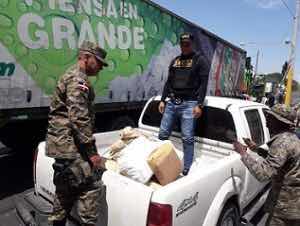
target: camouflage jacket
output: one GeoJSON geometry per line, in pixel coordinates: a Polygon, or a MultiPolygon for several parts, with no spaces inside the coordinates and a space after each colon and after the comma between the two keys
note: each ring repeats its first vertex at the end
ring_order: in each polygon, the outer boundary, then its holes
{"type": "Polygon", "coordinates": [[[59,80],[51,101],[49,117],[49,124],[46,139],[46,152],[47,156],[60,159],[75,159],[79,153],[87,156],[91,156],[97,153],[95,143],[95,139],[93,138],[94,120],[93,101],[95,97],[94,91],[88,79],[86,74],[80,71],[78,66],[76,65],[68,70],[59,80]]]}
{"type": "Polygon", "coordinates": [[[262,161],[255,159],[250,155],[248,153],[242,156],[242,160],[249,170],[258,180],[263,181],[271,180],[272,186],[266,205],[268,212],[273,212],[274,216],[290,219],[300,219],[300,141],[296,135],[292,133],[286,132],[281,134],[269,143],[269,152],[267,157],[262,161]]]}

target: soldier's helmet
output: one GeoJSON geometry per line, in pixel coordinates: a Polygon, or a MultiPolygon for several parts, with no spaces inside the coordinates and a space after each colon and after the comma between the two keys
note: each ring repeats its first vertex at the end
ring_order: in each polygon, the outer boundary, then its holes
{"type": "Polygon", "coordinates": [[[300,117],[300,112],[299,108],[291,107],[287,106],[283,104],[277,104],[273,106],[272,109],[266,112],[272,115],[276,118],[282,122],[290,125],[295,126],[298,124],[300,117]]]}
{"type": "Polygon", "coordinates": [[[79,49],[82,52],[86,52],[90,54],[93,54],[97,59],[103,63],[103,66],[108,66],[108,64],[105,60],[107,53],[107,52],[96,44],[92,42],[88,41],[83,41],[79,49]]]}

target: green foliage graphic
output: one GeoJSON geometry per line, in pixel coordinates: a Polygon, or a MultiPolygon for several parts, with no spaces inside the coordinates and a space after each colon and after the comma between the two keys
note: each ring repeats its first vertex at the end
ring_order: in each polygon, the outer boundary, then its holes
{"type": "MultiPolygon", "coordinates": [[[[108,31],[111,24],[117,29],[118,26],[127,27],[133,33],[135,28],[143,28],[142,36],[144,48],[134,48],[132,44],[128,49],[122,49],[117,46],[111,49],[106,40],[104,47],[108,53],[107,60],[110,66],[103,71],[100,76],[91,79],[96,91],[97,95],[103,95],[107,94],[109,82],[117,76],[136,76],[142,74],[147,68],[152,57],[158,54],[165,40],[169,40],[174,46],[178,42],[180,33],[186,30],[186,25],[181,21],[148,3],[138,0],[131,0],[127,1],[117,0],[93,0],[77,1],[77,4],[65,5],[65,7],[77,9],[74,5],[86,3],[80,12],[68,10],[63,11],[59,2],[67,2],[56,0],[0,0],[0,41],[15,58],[17,62],[21,65],[43,91],[49,95],[53,92],[57,80],[72,64],[76,63],[78,41],[82,28],[81,26],[84,21],[91,25],[93,34],[98,42],[99,36],[98,27],[100,22],[104,25],[108,31]],[[70,21],[75,30],[76,48],[70,48],[67,37],[61,41],[62,45],[59,49],[53,44],[59,45],[56,39],[54,28],[54,20],[58,20],[70,21]],[[41,32],[49,40],[44,43],[38,48],[33,48],[26,44],[20,35],[20,30],[27,33],[32,42],[39,42],[41,32]],[[20,24],[20,19],[25,15],[29,15],[41,18],[43,24],[39,24],[34,22],[25,27],[20,24]],[[129,11],[132,6],[136,6],[137,12],[137,19],[131,15],[124,16],[124,10],[129,11]],[[96,15],[94,3],[102,3],[103,16],[96,15]],[[115,5],[116,15],[110,15],[107,9],[112,2],[115,5]],[[89,7],[85,6],[91,3],[92,12],[86,12],[89,7]],[[121,7],[124,1],[127,7],[121,7]],[[50,6],[50,2],[54,4],[54,8],[50,6]]],[[[64,27],[60,27],[61,32],[66,32],[64,27]]],[[[97,9],[101,10],[99,4],[97,9]]]]}

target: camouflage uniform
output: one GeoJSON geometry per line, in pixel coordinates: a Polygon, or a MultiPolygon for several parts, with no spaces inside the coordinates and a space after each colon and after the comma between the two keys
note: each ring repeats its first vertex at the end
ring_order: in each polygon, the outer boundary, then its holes
{"type": "MultiPolygon", "coordinates": [[[[290,132],[286,132],[279,134],[269,141],[268,145],[269,147],[269,152],[267,157],[262,161],[257,160],[247,153],[242,156],[242,160],[252,174],[260,181],[264,181],[271,180],[272,186],[266,205],[266,211],[270,213],[269,225],[274,226],[300,226],[300,141],[294,133],[290,132]]],[[[272,112],[280,121],[288,120],[291,125],[296,118],[296,114],[292,111],[286,108],[275,106],[272,112]],[[281,111],[278,115],[280,107],[281,111]],[[290,111],[290,115],[286,113],[290,111]]]]}
{"type": "MultiPolygon", "coordinates": [[[[75,65],[68,70],[59,80],[50,105],[49,124],[46,140],[46,155],[56,159],[53,165],[54,171],[54,177],[53,181],[56,186],[56,191],[53,209],[53,213],[49,220],[54,222],[66,219],[72,209],[76,204],[76,211],[80,221],[81,225],[96,225],[99,209],[98,200],[101,196],[102,183],[97,176],[96,172],[92,168],[89,162],[89,157],[97,154],[97,150],[95,144],[95,140],[93,136],[94,120],[93,102],[95,97],[95,94],[86,74],[80,70],[79,66],[75,65]]],[[[95,54],[99,51],[105,51],[86,41],[81,48],[85,51],[95,54]]]]}
{"type": "Polygon", "coordinates": [[[59,170],[55,170],[53,183],[56,185],[56,190],[53,207],[53,212],[49,219],[50,222],[66,220],[66,218],[73,219],[70,215],[71,210],[74,209],[79,220],[80,225],[89,226],[95,226],[99,215],[101,199],[105,199],[103,186],[101,180],[98,179],[96,172],[92,169],[87,161],[79,157],[74,160],[67,160],[57,159],[55,164],[60,163],[65,164],[63,171],[59,170]]]}
{"type": "Polygon", "coordinates": [[[80,71],[79,67],[75,65],[68,70],[59,80],[50,106],[48,133],[47,134],[47,147],[46,152],[49,157],[60,159],[75,159],[80,151],[85,152],[89,156],[97,154],[95,143],[93,136],[94,120],[93,101],[95,97],[94,91],[87,77],[87,75],[80,71]]]}
{"type": "Polygon", "coordinates": [[[295,124],[296,125],[296,129],[295,130],[296,134],[300,140],[300,130],[299,126],[300,112],[300,103],[297,104],[293,106],[295,107],[293,107],[297,114],[297,119],[298,119],[295,124]]]}

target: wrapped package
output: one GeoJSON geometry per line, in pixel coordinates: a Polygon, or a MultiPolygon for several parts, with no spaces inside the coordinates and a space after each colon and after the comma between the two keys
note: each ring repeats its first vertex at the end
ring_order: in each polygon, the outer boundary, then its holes
{"type": "Polygon", "coordinates": [[[122,140],[119,140],[117,141],[110,146],[107,151],[109,152],[109,158],[114,160],[118,159],[120,155],[120,151],[124,148],[126,147],[126,143],[122,140]]]}
{"type": "Polygon", "coordinates": [[[123,149],[135,139],[141,136],[146,136],[140,132],[138,130],[131,127],[125,127],[120,133],[120,139],[114,143],[108,148],[109,156],[110,159],[116,160],[120,157],[122,149],[123,149]]]}
{"type": "Polygon", "coordinates": [[[182,171],[182,164],[180,160],[175,151],[175,147],[173,145],[170,141],[165,141],[165,142],[149,155],[148,160],[147,160],[150,167],[154,173],[157,179],[161,185],[165,185],[170,183],[176,180],[182,171]]]}
{"type": "Polygon", "coordinates": [[[102,156],[101,166],[102,168],[113,171],[117,173],[121,172],[120,171],[119,166],[116,161],[110,159],[104,158],[102,156]]]}
{"type": "Polygon", "coordinates": [[[161,142],[157,142],[151,141],[142,135],[134,140],[121,151],[121,154],[117,162],[120,168],[120,173],[135,180],[144,184],[148,182],[153,175],[153,173],[150,167],[147,162],[149,155],[156,149],[157,149],[161,142]]]}
{"type": "Polygon", "coordinates": [[[157,182],[153,181],[149,181],[146,185],[155,190],[157,190],[161,188],[163,186],[161,185],[157,182]]]}
{"type": "Polygon", "coordinates": [[[131,127],[126,127],[121,131],[120,136],[122,141],[123,140],[124,142],[132,140],[137,138],[141,136],[142,135],[138,130],[131,127]]]}

